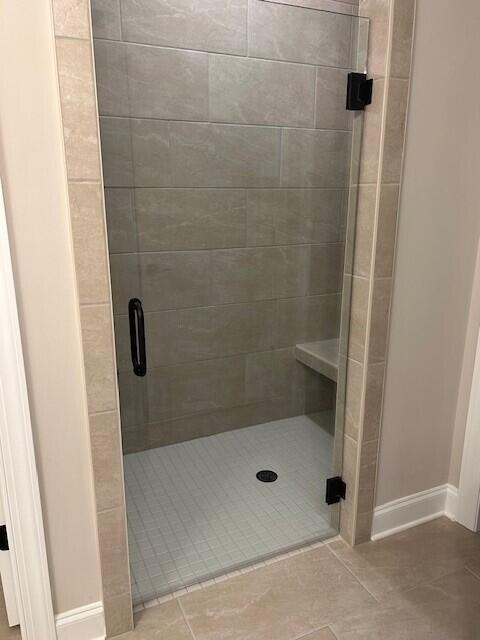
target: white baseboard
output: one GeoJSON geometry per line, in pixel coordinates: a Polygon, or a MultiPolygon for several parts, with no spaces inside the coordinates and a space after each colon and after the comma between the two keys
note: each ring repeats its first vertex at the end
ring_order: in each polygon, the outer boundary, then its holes
{"type": "Polygon", "coordinates": [[[455,521],[457,494],[457,489],[451,485],[446,484],[437,487],[395,500],[375,508],[372,527],[372,540],[377,540],[394,534],[445,515],[455,521]]]}
{"type": "Polygon", "coordinates": [[[106,636],[105,633],[105,624],[103,606],[102,602],[96,602],[55,616],[57,635],[58,640],[104,640],[106,636]]]}

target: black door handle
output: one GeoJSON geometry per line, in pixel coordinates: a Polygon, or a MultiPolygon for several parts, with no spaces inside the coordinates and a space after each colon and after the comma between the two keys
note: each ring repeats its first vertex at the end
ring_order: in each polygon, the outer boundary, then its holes
{"type": "Polygon", "coordinates": [[[144,316],[141,301],[137,298],[132,298],[129,302],[128,308],[129,314],[130,340],[133,369],[135,375],[142,377],[146,375],[147,368],[146,363],[145,335],[144,316]]]}

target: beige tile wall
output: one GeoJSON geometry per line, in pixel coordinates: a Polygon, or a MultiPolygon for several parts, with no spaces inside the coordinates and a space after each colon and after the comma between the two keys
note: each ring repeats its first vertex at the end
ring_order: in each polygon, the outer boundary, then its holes
{"type": "MultiPolygon", "coordinates": [[[[345,432],[344,472],[349,488],[347,500],[342,509],[342,534],[351,544],[366,539],[370,533],[381,408],[397,206],[402,156],[414,4],[413,0],[362,0],[359,13],[372,19],[369,72],[375,77],[375,100],[366,115],[360,194],[361,198],[354,272],[347,391],[347,410],[345,432]]],[[[120,439],[120,430],[113,346],[112,314],[105,237],[105,215],[102,194],[96,103],[88,0],[53,0],[59,74],[78,284],[80,296],[86,378],[88,395],[105,612],[108,634],[115,635],[131,628],[132,622],[120,439]]]]}
{"type": "Polygon", "coordinates": [[[351,320],[348,356],[344,450],[344,476],[348,486],[347,498],[341,509],[341,534],[351,545],[370,539],[373,512],[378,448],[387,344],[398,205],[404,143],[415,7],[415,0],[359,0],[359,14],[371,19],[368,61],[369,75],[374,78],[374,97],[372,105],[366,109],[363,135],[358,196],[358,209],[355,247],[354,251],[351,320]]]}
{"type": "Polygon", "coordinates": [[[120,434],[116,369],[113,346],[113,330],[110,285],[106,243],[104,202],[99,145],[97,107],[92,59],[89,0],[53,0],[57,61],[66,155],[72,229],[83,341],[84,361],[90,424],[90,432],[98,524],[98,532],[107,633],[112,636],[132,628],[132,616],[120,434]]]}

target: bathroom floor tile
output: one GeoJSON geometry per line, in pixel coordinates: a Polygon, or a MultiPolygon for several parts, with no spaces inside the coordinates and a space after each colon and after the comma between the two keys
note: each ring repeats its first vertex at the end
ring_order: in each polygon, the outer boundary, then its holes
{"type": "Polygon", "coordinates": [[[180,597],[179,602],[196,640],[292,640],[341,619],[346,615],[369,610],[379,605],[374,599],[331,552],[323,546],[215,585],[180,597]]]}
{"type": "Polygon", "coordinates": [[[291,548],[333,535],[323,493],[326,477],[331,473],[333,438],[328,431],[333,416],[331,412],[324,412],[314,417],[301,416],[237,430],[125,456],[125,475],[132,582],[135,604],[142,603],[291,548]],[[278,481],[271,483],[258,482],[255,474],[262,469],[272,469],[278,473],[278,481]]]}
{"type": "Polygon", "coordinates": [[[145,609],[135,614],[134,618],[135,622],[135,630],[117,637],[120,640],[192,640],[192,636],[179,606],[178,601],[172,600],[156,606],[145,609]]]}
{"type": "Polygon", "coordinates": [[[423,585],[391,596],[378,609],[340,620],[332,626],[335,635],[338,640],[400,640],[478,640],[480,627],[480,581],[467,570],[463,569],[423,585]]]}
{"type": "Polygon", "coordinates": [[[379,541],[366,543],[351,549],[341,542],[332,543],[331,548],[337,556],[354,574],[370,593],[380,600],[384,600],[393,592],[409,589],[421,583],[433,580],[463,568],[470,563],[480,565],[480,536],[469,531],[445,518],[441,518],[379,541]]]}

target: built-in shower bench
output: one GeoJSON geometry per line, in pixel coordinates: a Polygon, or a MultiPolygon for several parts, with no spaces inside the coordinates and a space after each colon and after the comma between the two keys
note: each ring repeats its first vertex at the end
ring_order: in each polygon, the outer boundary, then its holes
{"type": "Polygon", "coordinates": [[[338,367],[338,355],[339,339],[330,339],[296,345],[295,352],[296,359],[308,367],[334,381],[337,381],[338,367]]]}

